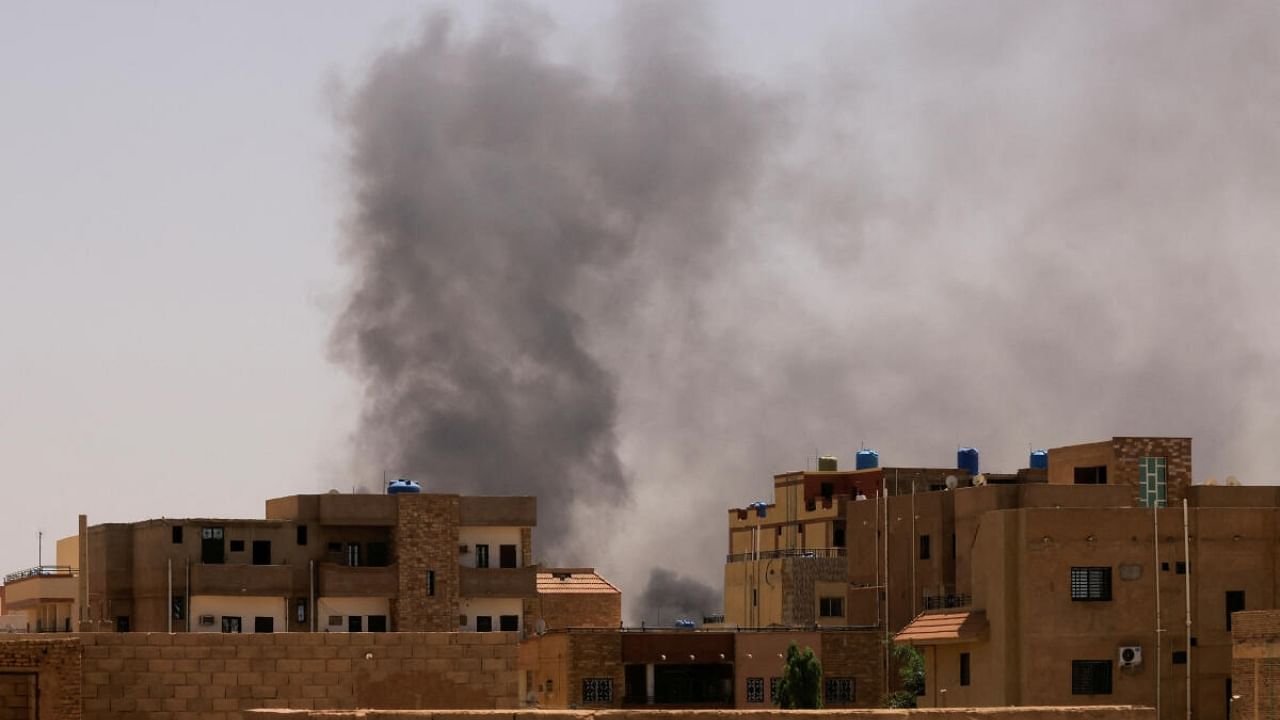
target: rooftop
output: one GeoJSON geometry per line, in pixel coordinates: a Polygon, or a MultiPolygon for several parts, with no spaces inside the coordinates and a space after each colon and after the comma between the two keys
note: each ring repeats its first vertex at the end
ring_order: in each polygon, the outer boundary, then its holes
{"type": "Polygon", "coordinates": [[[542,594],[605,593],[620,593],[618,589],[595,572],[593,568],[568,568],[556,569],[552,568],[537,573],[537,593],[542,594]]]}

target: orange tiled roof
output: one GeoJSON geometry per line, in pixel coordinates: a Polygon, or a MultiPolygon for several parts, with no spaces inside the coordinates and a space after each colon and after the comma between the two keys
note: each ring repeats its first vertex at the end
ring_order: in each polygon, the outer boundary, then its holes
{"type": "Polygon", "coordinates": [[[561,570],[553,569],[537,573],[537,590],[538,594],[551,593],[620,593],[618,589],[600,576],[591,568],[584,569],[565,569],[561,570]]]}
{"type": "Polygon", "coordinates": [[[926,645],[969,641],[977,639],[985,635],[989,625],[984,611],[971,611],[940,613],[925,613],[918,616],[895,636],[895,641],[926,645]]]}

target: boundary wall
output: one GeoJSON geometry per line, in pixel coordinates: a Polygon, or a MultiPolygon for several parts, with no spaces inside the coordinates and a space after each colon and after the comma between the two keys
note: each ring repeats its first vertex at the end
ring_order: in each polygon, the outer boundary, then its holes
{"type": "Polygon", "coordinates": [[[1142,720],[1155,720],[1154,708],[1131,706],[1081,706],[1075,707],[940,708],[901,710],[879,709],[803,710],[786,711],[775,710],[546,710],[433,712],[427,711],[382,712],[374,710],[362,710],[342,712],[322,712],[257,710],[246,713],[245,720],[303,720],[307,718],[379,720],[796,720],[802,718],[809,720],[1142,720]]]}

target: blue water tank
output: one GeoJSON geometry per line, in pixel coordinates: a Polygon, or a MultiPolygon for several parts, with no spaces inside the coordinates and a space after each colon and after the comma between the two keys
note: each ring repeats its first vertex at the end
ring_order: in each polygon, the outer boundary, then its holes
{"type": "Polygon", "coordinates": [[[869,449],[863,449],[856,452],[855,465],[855,469],[860,470],[871,469],[879,467],[879,455],[877,451],[869,449]]]}
{"type": "Polygon", "coordinates": [[[766,518],[767,508],[767,503],[762,501],[750,503],[749,507],[755,509],[758,518],[766,518]]]}
{"type": "Polygon", "coordinates": [[[977,449],[969,447],[964,447],[957,450],[957,468],[966,472],[973,476],[980,474],[979,453],[977,449]]]}
{"type": "Polygon", "coordinates": [[[694,620],[687,618],[676,619],[674,623],[674,627],[680,629],[696,629],[697,624],[694,620]]]}
{"type": "Polygon", "coordinates": [[[1029,460],[1031,469],[1048,469],[1048,452],[1042,449],[1031,451],[1029,460]]]}
{"type": "Polygon", "coordinates": [[[422,488],[420,484],[416,482],[404,479],[400,479],[390,483],[387,489],[387,493],[392,495],[406,493],[421,493],[422,488]]]}

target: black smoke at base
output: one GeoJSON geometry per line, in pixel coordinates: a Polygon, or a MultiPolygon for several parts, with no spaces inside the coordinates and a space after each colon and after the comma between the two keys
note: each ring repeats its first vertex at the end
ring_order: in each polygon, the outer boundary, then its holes
{"type": "Polygon", "coordinates": [[[637,618],[648,625],[669,626],[679,619],[690,619],[700,624],[705,616],[721,612],[721,593],[702,582],[661,567],[652,569],[644,589],[633,612],[637,618]]]}

